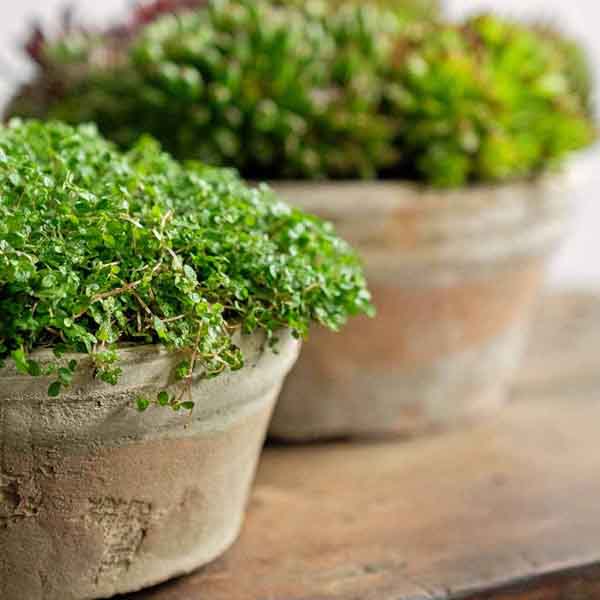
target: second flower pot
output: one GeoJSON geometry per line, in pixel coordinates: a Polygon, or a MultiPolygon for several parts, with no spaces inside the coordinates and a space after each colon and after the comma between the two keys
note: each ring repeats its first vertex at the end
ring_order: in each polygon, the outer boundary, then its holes
{"type": "Polygon", "coordinates": [[[285,384],[269,433],[274,438],[299,441],[348,436],[395,433],[411,435],[449,427],[495,410],[506,398],[509,383],[523,351],[531,310],[541,285],[547,260],[564,234],[577,168],[529,181],[488,187],[479,186],[453,191],[439,191],[396,182],[362,183],[286,183],[273,186],[288,201],[334,222],[340,233],[361,252],[378,314],[374,320],[362,317],[353,321],[340,336],[314,328],[297,365],[285,384]]]}
{"type": "Polygon", "coordinates": [[[138,395],[151,395],[167,386],[177,358],[154,346],[122,350],[123,377],[116,388],[99,383],[83,373],[63,398],[47,398],[47,380],[23,376],[10,367],[0,370],[0,596],[3,600],[87,600],[131,592],[193,570],[220,555],[238,535],[253,476],[272,410],[283,380],[298,355],[298,342],[288,334],[282,335],[278,355],[265,348],[265,337],[257,334],[240,340],[247,364],[241,371],[225,374],[216,379],[194,381],[191,392],[197,407],[191,415],[157,407],[140,414],[134,408],[138,395]]]}

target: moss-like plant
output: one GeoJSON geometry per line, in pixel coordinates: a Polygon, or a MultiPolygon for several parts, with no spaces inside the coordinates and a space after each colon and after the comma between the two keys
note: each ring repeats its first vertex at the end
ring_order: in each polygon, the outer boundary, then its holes
{"type": "MultiPolygon", "coordinates": [[[[195,368],[210,377],[243,366],[243,357],[231,338],[238,329],[245,334],[262,329],[274,344],[277,331],[287,327],[301,338],[313,321],[335,330],[341,327],[350,315],[372,311],[358,259],[346,244],[336,237],[330,225],[281,203],[267,187],[248,189],[234,173],[194,164],[185,169],[147,138],[126,154],[119,152],[90,126],[71,127],[64,124],[14,121],[0,133],[0,361],[12,357],[21,373],[56,377],[48,392],[54,396],[70,383],[78,363],[41,365],[30,355],[34,350],[49,346],[59,355],[68,352],[91,354],[99,379],[115,384],[119,377],[119,345],[124,343],[161,344],[185,357],[177,367],[178,379],[187,382],[195,368]]],[[[176,409],[182,405],[176,397],[168,400],[176,409]]]]}
{"type": "MultiPolygon", "coordinates": [[[[456,25],[436,20],[407,20],[379,5],[396,6],[393,0],[356,5],[353,0],[339,0],[343,6],[333,12],[316,8],[319,2],[294,7],[295,0],[206,0],[205,6],[163,16],[157,9],[144,20],[136,16],[135,26],[98,34],[73,31],[52,42],[38,40],[35,54],[41,67],[40,76],[13,101],[9,114],[58,118],[71,122],[95,121],[105,134],[127,148],[144,132],[151,133],[179,158],[200,159],[214,165],[232,165],[248,178],[404,178],[438,186],[458,186],[473,182],[500,181],[534,175],[559,163],[568,153],[591,142],[595,134],[589,108],[589,72],[577,47],[557,34],[537,27],[527,27],[493,16],[481,16],[456,25]]],[[[164,6],[194,0],[162,0],[164,6]]]]}

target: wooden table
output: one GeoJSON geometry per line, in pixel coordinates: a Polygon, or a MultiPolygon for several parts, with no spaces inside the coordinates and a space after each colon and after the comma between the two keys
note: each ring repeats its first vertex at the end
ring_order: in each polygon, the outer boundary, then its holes
{"type": "Polygon", "coordinates": [[[527,360],[518,380],[511,404],[496,418],[464,431],[419,440],[329,444],[300,447],[271,447],[265,452],[242,537],[225,557],[190,577],[132,596],[128,600],[397,600],[468,598],[475,600],[589,600],[600,598],[600,296],[564,295],[547,299],[540,310],[527,360]]]}

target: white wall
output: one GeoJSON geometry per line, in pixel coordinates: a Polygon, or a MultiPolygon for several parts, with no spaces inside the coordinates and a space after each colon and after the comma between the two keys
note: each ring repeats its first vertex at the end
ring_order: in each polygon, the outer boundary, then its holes
{"type": "MultiPolygon", "coordinates": [[[[600,285],[600,203],[596,191],[600,186],[600,149],[592,158],[592,171],[596,172],[589,183],[574,200],[578,208],[578,215],[571,235],[563,250],[554,262],[551,279],[554,284],[565,285],[600,285]]],[[[453,16],[490,9],[528,18],[545,19],[561,25],[580,37],[589,49],[596,62],[596,71],[600,82],[600,37],[597,33],[600,29],[600,0],[446,0],[447,10],[453,16]]],[[[67,4],[62,0],[0,0],[0,81],[27,77],[27,70],[17,58],[16,48],[29,20],[37,17],[47,20],[56,13],[58,8],[67,4]]],[[[127,4],[128,0],[72,0],[72,4],[89,20],[102,20],[118,14],[127,4]]],[[[0,84],[0,98],[9,92],[10,86],[0,84]]]]}

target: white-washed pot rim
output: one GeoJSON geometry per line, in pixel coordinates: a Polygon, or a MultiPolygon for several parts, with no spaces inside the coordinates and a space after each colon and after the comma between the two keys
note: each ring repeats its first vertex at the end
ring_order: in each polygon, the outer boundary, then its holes
{"type": "MultiPolygon", "coordinates": [[[[34,351],[30,358],[37,360],[42,364],[56,361],[66,364],[71,358],[82,362],[76,374],[72,388],[65,396],[79,396],[89,390],[91,395],[97,392],[117,394],[132,389],[173,384],[172,375],[174,367],[185,355],[169,351],[163,345],[143,345],[125,345],[118,349],[119,357],[117,365],[123,372],[119,382],[116,386],[105,384],[94,379],[91,370],[91,357],[87,354],[67,353],[59,359],[55,358],[51,348],[34,351]]],[[[281,370],[285,372],[294,353],[294,349],[299,343],[288,330],[281,330],[278,336],[278,353],[269,350],[265,332],[258,331],[250,335],[238,335],[234,340],[241,350],[244,357],[244,368],[240,371],[227,371],[222,375],[213,379],[203,379],[201,371],[194,379],[194,384],[208,387],[223,387],[231,379],[238,380],[255,367],[266,361],[274,372],[268,375],[279,376],[277,363],[281,363],[281,370]]],[[[46,387],[55,377],[34,377],[19,373],[10,359],[0,371],[0,402],[21,390],[46,387]]],[[[53,401],[63,401],[62,397],[53,401]]]]}
{"type": "Polygon", "coordinates": [[[273,180],[266,183],[284,199],[305,210],[336,222],[343,221],[374,219],[391,213],[416,212],[420,214],[445,212],[459,214],[494,209],[496,205],[505,205],[525,198],[529,201],[534,198],[571,189],[591,178],[594,172],[592,157],[600,149],[599,145],[574,154],[559,170],[546,172],[531,178],[498,183],[474,184],[454,189],[443,189],[405,180],[273,180]]]}
{"type": "Polygon", "coordinates": [[[529,180],[491,185],[474,185],[452,190],[440,190],[404,181],[339,181],[309,182],[274,181],[270,184],[278,195],[291,204],[332,222],[340,235],[356,248],[365,265],[368,277],[372,282],[392,279],[398,282],[438,282],[459,277],[461,269],[480,269],[483,274],[493,265],[512,263],[535,257],[542,258],[554,250],[565,234],[581,184],[590,180],[596,166],[591,159],[593,151],[574,154],[559,172],[549,172],[529,180]]]}

